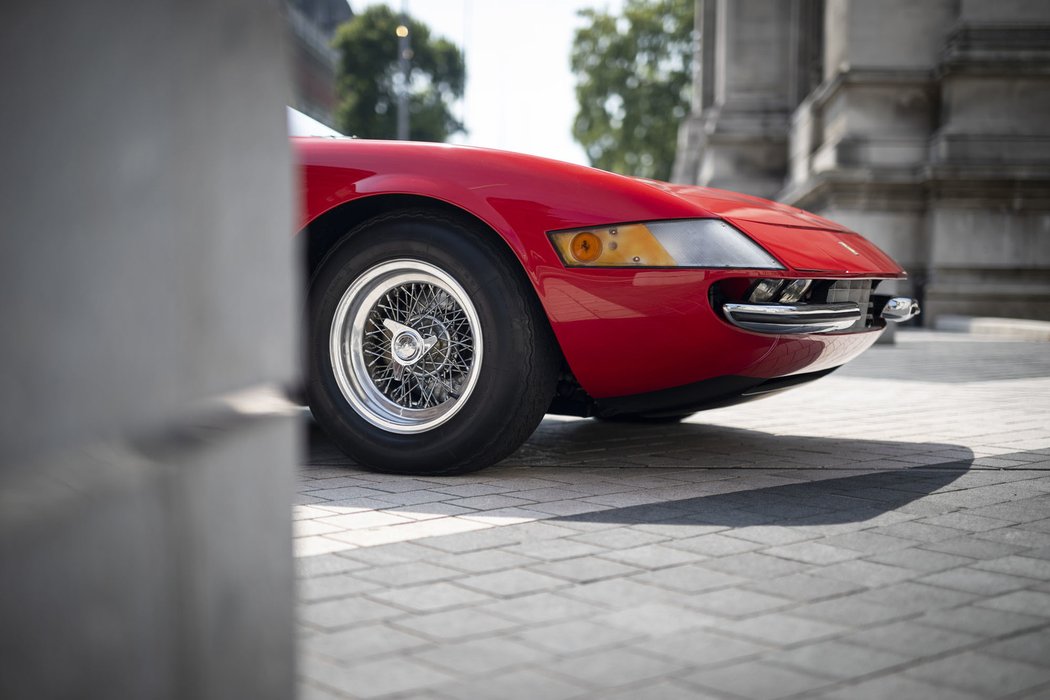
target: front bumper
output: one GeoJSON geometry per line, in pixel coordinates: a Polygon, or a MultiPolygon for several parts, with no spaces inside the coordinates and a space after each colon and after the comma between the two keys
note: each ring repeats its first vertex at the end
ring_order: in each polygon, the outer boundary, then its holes
{"type": "MultiPolygon", "coordinates": [[[[743,303],[727,302],[722,305],[722,310],[727,320],[737,327],[754,332],[782,335],[787,334],[814,334],[844,331],[856,325],[866,312],[857,303],[807,304],[743,303]]],[[[897,323],[909,320],[920,313],[919,305],[914,299],[901,297],[885,299],[876,316],[884,321],[897,323]]]]}
{"type": "Polygon", "coordinates": [[[730,323],[721,307],[728,302],[748,303],[750,281],[771,274],[766,271],[691,269],[570,269],[544,268],[541,299],[573,378],[587,395],[597,400],[645,394],[725,376],[767,379],[826,370],[850,361],[877,340],[886,324],[880,316],[884,295],[871,294],[876,280],[865,278],[823,278],[814,280],[806,304],[853,303],[865,311],[864,317],[844,332],[754,332],[730,323]]]}

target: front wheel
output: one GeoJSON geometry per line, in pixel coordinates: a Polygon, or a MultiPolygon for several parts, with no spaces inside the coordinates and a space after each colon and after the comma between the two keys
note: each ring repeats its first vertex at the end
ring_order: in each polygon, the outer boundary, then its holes
{"type": "Polygon", "coordinates": [[[341,448],[368,469],[401,473],[430,474],[464,473],[490,465],[516,449],[536,427],[552,397],[558,364],[553,338],[528,284],[491,233],[431,212],[415,211],[382,216],[360,225],[326,258],[311,287],[309,298],[309,403],[318,423],[341,448]]]}

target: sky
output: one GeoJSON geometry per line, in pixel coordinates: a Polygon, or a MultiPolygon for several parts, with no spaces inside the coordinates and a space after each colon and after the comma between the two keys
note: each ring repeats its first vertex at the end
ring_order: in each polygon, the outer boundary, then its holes
{"type": "MultiPolygon", "coordinates": [[[[429,26],[434,34],[446,37],[465,51],[467,78],[464,100],[457,107],[457,114],[466,126],[468,134],[452,137],[451,142],[523,152],[587,165],[584,150],[572,139],[571,130],[576,108],[573,78],[569,64],[573,33],[581,23],[576,10],[589,7],[619,10],[623,0],[403,0],[404,11],[429,26]]],[[[402,0],[350,0],[351,8],[357,13],[374,4],[386,4],[395,10],[402,10],[402,0]]]]}

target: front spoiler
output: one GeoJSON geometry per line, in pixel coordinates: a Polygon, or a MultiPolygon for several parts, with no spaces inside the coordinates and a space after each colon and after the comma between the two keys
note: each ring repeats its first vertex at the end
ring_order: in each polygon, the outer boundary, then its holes
{"type": "Polygon", "coordinates": [[[774,395],[788,389],[816,380],[833,372],[837,367],[770,379],[740,376],[726,376],[705,380],[688,385],[638,395],[596,400],[589,415],[604,417],[614,417],[620,415],[630,415],[654,418],[685,415],[698,411],[734,405],[774,395]]]}

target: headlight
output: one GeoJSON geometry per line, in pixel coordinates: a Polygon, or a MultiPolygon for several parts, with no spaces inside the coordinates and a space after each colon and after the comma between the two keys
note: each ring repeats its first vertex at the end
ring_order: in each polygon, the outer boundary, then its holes
{"type": "Polygon", "coordinates": [[[799,302],[811,285],[811,280],[803,279],[796,279],[787,283],[779,295],[779,299],[780,303],[793,304],[799,302]]]}
{"type": "Polygon", "coordinates": [[[622,225],[554,232],[549,235],[564,264],[570,267],[691,267],[769,269],[785,269],[775,259],[745,235],[723,221],[715,219],[697,219],[622,225]]]}
{"type": "Polygon", "coordinates": [[[761,303],[772,301],[784,283],[781,279],[763,279],[755,283],[748,297],[749,301],[761,303]]]}
{"type": "Polygon", "coordinates": [[[770,303],[775,301],[782,304],[794,304],[800,302],[812,284],[812,280],[804,279],[785,280],[781,279],[760,279],[753,283],[746,297],[747,301],[754,303],[770,303]]]}

